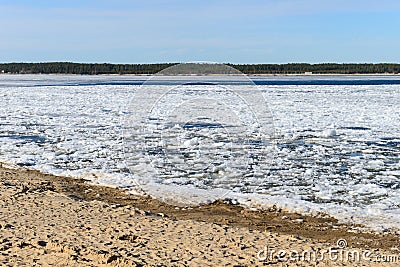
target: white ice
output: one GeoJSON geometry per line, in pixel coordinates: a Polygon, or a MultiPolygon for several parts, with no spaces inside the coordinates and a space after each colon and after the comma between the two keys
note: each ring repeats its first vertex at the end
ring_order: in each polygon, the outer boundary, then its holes
{"type": "MultiPolygon", "coordinates": [[[[220,197],[236,198],[241,204],[258,207],[276,204],[293,211],[300,211],[306,213],[327,212],[344,221],[364,223],[375,228],[400,227],[400,85],[360,86],[257,86],[262,91],[271,112],[276,135],[267,140],[257,133],[259,125],[246,125],[246,138],[242,139],[241,132],[230,128],[206,127],[190,128],[179,122],[161,123],[155,121],[144,126],[130,123],[130,115],[135,112],[130,105],[133,93],[139,87],[134,85],[101,85],[71,86],[74,82],[81,83],[94,78],[62,76],[24,76],[25,81],[19,81],[19,76],[0,76],[0,161],[27,167],[58,175],[86,178],[97,184],[128,188],[134,191],[143,190],[153,196],[185,205],[208,202],[220,197]],[[70,85],[62,85],[66,80],[70,85]],[[32,83],[39,85],[32,88],[32,83]]],[[[230,121],[236,118],[252,122],[253,118],[226,114],[230,121]]],[[[245,115],[246,107],[239,102],[234,103],[245,115]]],[[[235,85],[239,90],[255,90],[245,86],[235,85]]],[[[227,108],[221,108],[215,113],[227,112],[227,108]]],[[[173,101],[173,95],[168,95],[168,101],[173,101]]],[[[171,113],[171,118],[181,113],[171,113]]],[[[225,118],[223,113],[217,120],[225,118]]]]}

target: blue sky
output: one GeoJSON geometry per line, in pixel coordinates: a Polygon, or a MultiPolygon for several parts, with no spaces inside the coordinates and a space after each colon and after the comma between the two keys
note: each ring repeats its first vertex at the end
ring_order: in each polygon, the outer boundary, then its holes
{"type": "Polygon", "coordinates": [[[229,0],[185,0],[165,0],[131,1],[125,0],[103,1],[67,0],[6,1],[0,0],[0,62],[44,62],[51,61],[139,63],[205,61],[227,63],[273,63],[306,62],[312,63],[327,62],[400,62],[400,1],[340,0],[333,1],[313,0],[249,0],[245,1],[229,0]]]}

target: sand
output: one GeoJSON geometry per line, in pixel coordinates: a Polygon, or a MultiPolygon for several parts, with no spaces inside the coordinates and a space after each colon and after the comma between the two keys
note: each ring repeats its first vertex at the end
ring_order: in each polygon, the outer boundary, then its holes
{"type": "Polygon", "coordinates": [[[128,195],[125,191],[108,187],[90,185],[87,181],[49,175],[25,169],[12,169],[0,167],[0,266],[264,266],[400,266],[399,236],[393,233],[375,233],[356,225],[341,225],[335,219],[323,214],[316,217],[309,217],[285,212],[275,207],[262,211],[251,211],[223,200],[205,206],[181,208],[169,205],[148,197],[128,195]],[[372,253],[359,260],[346,256],[349,252],[372,253]],[[282,250],[286,252],[283,259],[279,259],[274,251],[282,250]],[[347,240],[347,246],[341,249],[342,243],[336,244],[339,239],[347,240]],[[318,252],[315,260],[306,253],[311,251],[318,252]],[[331,259],[321,251],[331,249],[331,259]],[[390,260],[391,262],[376,262],[380,260],[390,260]]]}

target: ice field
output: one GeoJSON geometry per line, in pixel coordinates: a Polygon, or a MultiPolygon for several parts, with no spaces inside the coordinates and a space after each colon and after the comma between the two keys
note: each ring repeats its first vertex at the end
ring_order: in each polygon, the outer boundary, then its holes
{"type": "MultiPolygon", "coordinates": [[[[255,208],[276,204],[289,210],[315,214],[324,211],[346,222],[359,222],[375,228],[400,228],[400,84],[383,84],[369,83],[370,77],[360,78],[364,84],[351,85],[351,77],[335,78],[350,81],[345,83],[307,83],[308,77],[292,78],[297,83],[248,85],[237,83],[215,87],[209,83],[195,83],[182,86],[167,84],[149,84],[146,92],[167,92],[154,98],[155,103],[147,103],[148,95],[142,94],[134,98],[145,78],[32,75],[0,75],[0,162],[36,169],[48,173],[89,179],[94,183],[127,188],[134,192],[144,192],[167,201],[191,204],[211,201],[218,197],[231,198],[238,202],[255,208]],[[255,93],[262,97],[250,99],[255,93]]],[[[281,80],[267,77],[258,80],[281,80]]],[[[281,78],[287,82],[290,78],[281,78]]]]}

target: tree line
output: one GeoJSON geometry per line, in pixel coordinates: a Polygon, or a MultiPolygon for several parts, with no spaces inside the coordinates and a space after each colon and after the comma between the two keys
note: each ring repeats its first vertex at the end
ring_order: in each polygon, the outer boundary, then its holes
{"type": "Polygon", "coordinates": [[[321,74],[382,74],[386,73],[391,74],[396,74],[400,73],[400,64],[385,63],[377,64],[348,64],[326,63],[318,64],[296,63],[291,63],[287,64],[261,64],[247,65],[249,64],[241,65],[231,65],[246,74],[302,74],[306,73],[321,74]]]}
{"type": "Polygon", "coordinates": [[[98,63],[91,64],[87,63],[56,62],[50,62],[48,63],[0,63],[0,71],[4,73],[23,74],[74,74],[89,75],[112,74],[153,74],[175,64],[120,64],[98,63]]]}
{"type": "MultiPolygon", "coordinates": [[[[89,75],[112,74],[125,74],[148,75],[154,74],[166,68],[179,63],[132,64],[88,63],[56,62],[49,62],[47,63],[0,63],[0,73],[27,74],[74,74],[89,75]]],[[[288,64],[226,64],[246,74],[302,74],[306,73],[321,74],[382,74],[386,73],[391,74],[400,74],[400,64],[389,63],[369,64],[347,64],[329,63],[316,64],[300,63],[290,63],[288,64]]]]}

